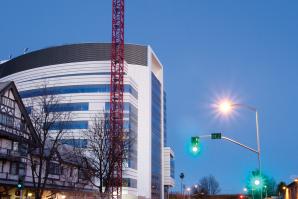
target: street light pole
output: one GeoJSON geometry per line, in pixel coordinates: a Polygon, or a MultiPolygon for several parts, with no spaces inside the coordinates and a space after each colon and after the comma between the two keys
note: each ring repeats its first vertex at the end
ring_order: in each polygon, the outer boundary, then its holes
{"type": "MultiPolygon", "coordinates": [[[[234,106],[235,107],[242,107],[254,112],[255,113],[256,131],[257,151],[258,159],[258,163],[259,175],[261,175],[261,152],[260,141],[259,124],[259,119],[258,110],[254,107],[244,104],[231,103],[230,101],[224,101],[220,103],[218,107],[221,112],[225,114],[230,113],[234,106]]],[[[262,192],[261,194],[261,199],[262,199],[262,192]]],[[[262,191],[262,188],[261,189],[262,191]]]]}
{"type": "MultiPolygon", "coordinates": [[[[259,119],[258,110],[254,107],[244,104],[231,104],[231,107],[236,106],[245,108],[254,112],[255,112],[256,131],[257,150],[258,162],[259,175],[261,175],[261,152],[260,141],[259,124],[259,119]]],[[[261,190],[261,199],[263,198],[262,193],[262,187],[261,190]]]]}
{"type": "Polygon", "coordinates": [[[261,151],[260,142],[259,125],[259,117],[258,110],[254,107],[244,104],[231,104],[232,107],[242,107],[254,112],[255,112],[256,131],[257,150],[258,160],[258,166],[260,174],[261,174],[261,151]]]}
{"type": "Polygon", "coordinates": [[[258,116],[258,112],[255,108],[256,120],[256,129],[257,139],[258,155],[259,171],[261,174],[261,156],[260,158],[261,154],[260,144],[259,131],[259,121],[258,116]]]}

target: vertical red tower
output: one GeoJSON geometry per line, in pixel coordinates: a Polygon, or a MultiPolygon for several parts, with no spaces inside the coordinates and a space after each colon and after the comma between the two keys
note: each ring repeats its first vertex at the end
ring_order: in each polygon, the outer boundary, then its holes
{"type": "Polygon", "coordinates": [[[111,160],[110,165],[113,169],[114,173],[112,175],[110,186],[112,194],[112,199],[121,199],[122,189],[122,166],[124,146],[123,141],[123,103],[124,81],[124,0],[112,0],[112,33],[111,56],[111,69],[110,92],[110,131],[111,153],[111,160]]]}

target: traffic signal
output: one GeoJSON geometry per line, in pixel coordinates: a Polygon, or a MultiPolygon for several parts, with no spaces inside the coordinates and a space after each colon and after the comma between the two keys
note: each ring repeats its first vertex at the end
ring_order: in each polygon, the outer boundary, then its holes
{"type": "Polygon", "coordinates": [[[211,135],[211,139],[221,139],[222,136],[221,133],[212,133],[211,135]]]}
{"type": "Polygon", "coordinates": [[[17,189],[20,190],[24,188],[24,177],[19,177],[17,185],[17,189]]]}
{"type": "Polygon", "coordinates": [[[262,176],[258,175],[259,176],[253,176],[251,179],[251,185],[254,190],[256,190],[260,189],[264,186],[265,182],[264,184],[264,178],[263,180],[262,176]]]}
{"type": "Polygon", "coordinates": [[[199,146],[199,142],[200,140],[198,136],[194,137],[191,137],[191,145],[192,149],[191,147],[193,153],[198,153],[200,149],[199,146]]]}

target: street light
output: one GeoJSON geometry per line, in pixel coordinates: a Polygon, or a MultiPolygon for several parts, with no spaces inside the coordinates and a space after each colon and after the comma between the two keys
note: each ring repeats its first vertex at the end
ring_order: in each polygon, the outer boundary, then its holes
{"type": "Polygon", "coordinates": [[[244,188],[243,189],[244,192],[248,192],[248,190],[246,187],[244,188]]]}
{"type": "Polygon", "coordinates": [[[232,103],[230,101],[226,100],[222,101],[218,106],[218,107],[221,113],[227,114],[231,112],[233,107],[232,103]]]}
{"type": "Polygon", "coordinates": [[[190,198],[190,194],[191,188],[189,187],[188,186],[186,190],[188,194],[188,198],[190,198]]]}
{"type": "Polygon", "coordinates": [[[220,113],[225,114],[230,114],[233,109],[238,107],[245,108],[249,110],[254,112],[255,113],[256,127],[256,138],[257,144],[258,150],[257,148],[258,162],[259,171],[261,174],[261,165],[260,150],[261,152],[260,145],[259,130],[259,126],[258,113],[257,109],[254,107],[244,104],[233,103],[231,100],[225,100],[218,103],[217,107],[220,113]]]}

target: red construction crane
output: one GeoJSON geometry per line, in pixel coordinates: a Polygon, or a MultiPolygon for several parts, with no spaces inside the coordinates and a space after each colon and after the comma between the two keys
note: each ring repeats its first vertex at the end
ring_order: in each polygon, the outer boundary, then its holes
{"type": "Polygon", "coordinates": [[[110,92],[110,130],[111,152],[111,165],[113,173],[110,183],[111,193],[111,198],[116,199],[121,199],[122,193],[122,166],[124,146],[123,141],[123,104],[124,82],[124,0],[112,0],[112,33],[111,56],[111,69],[110,92]]]}

